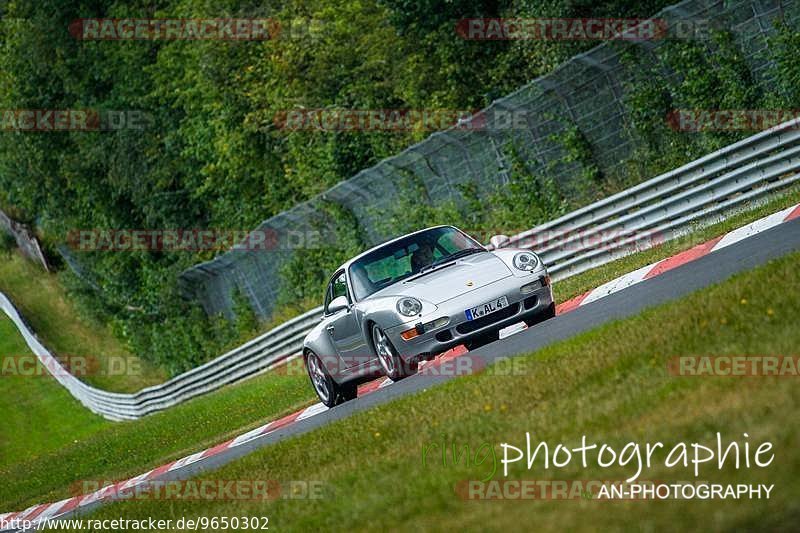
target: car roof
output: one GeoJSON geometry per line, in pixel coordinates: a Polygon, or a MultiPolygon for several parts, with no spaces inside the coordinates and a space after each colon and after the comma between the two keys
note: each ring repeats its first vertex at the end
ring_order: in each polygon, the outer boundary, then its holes
{"type": "Polygon", "coordinates": [[[354,262],[374,251],[388,245],[408,237],[434,229],[446,227],[462,231],[454,226],[445,224],[443,225],[438,225],[429,227],[413,232],[402,235],[379,244],[361,253],[352,258],[338,267],[335,272],[338,272],[344,269],[349,269],[350,265],[354,262]]]}

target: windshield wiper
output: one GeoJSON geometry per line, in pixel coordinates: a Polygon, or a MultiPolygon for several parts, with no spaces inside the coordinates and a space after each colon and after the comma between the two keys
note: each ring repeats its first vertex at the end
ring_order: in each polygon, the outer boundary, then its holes
{"type": "Polygon", "coordinates": [[[466,256],[485,251],[483,248],[471,247],[469,248],[461,249],[447,256],[443,257],[420,269],[419,274],[429,271],[443,264],[466,256]]]}

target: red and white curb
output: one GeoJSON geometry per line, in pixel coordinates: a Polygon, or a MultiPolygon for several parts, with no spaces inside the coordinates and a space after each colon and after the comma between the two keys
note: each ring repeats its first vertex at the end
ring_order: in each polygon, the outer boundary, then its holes
{"type": "MultiPolygon", "coordinates": [[[[94,502],[110,500],[116,495],[144,483],[154,481],[166,473],[178,470],[287,427],[299,421],[311,418],[329,409],[318,403],[256,428],[226,442],[159,467],[133,478],[108,486],[86,495],[80,495],[53,503],[34,505],[23,511],[12,513],[0,514],[0,524],[26,520],[34,526],[46,519],[53,519],[94,502]]],[[[720,249],[734,244],[748,237],[800,216],[800,203],[768,216],[671,257],[656,262],[629,273],[558,305],[556,309],[557,314],[563,314],[613,293],[687,263],[720,249]]],[[[432,360],[419,363],[422,370],[434,368],[468,353],[464,346],[458,346],[438,356],[432,360]]],[[[391,380],[382,377],[359,387],[358,396],[363,396],[392,384],[391,380]]]]}
{"type": "Polygon", "coordinates": [[[800,203],[734,230],[724,235],[695,246],[676,255],[656,262],[619,277],[596,288],[557,305],[557,313],[562,314],[643,281],[704,256],[712,252],[734,244],[748,237],[769,229],[789,220],[800,217],[800,203]]]}
{"type": "MultiPolygon", "coordinates": [[[[157,480],[166,473],[182,469],[199,461],[204,460],[263,436],[288,427],[296,422],[310,418],[329,409],[322,404],[318,403],[304,409],[263,425],[225,442],[213,447],[166,464],[135,477],[102,488],[92,493],[65,499],[55,503],[34,505],[21,512],[0,514],[0,524],[11,524],[18,523],[21,529],[23,521],[28,521],[31,528],[47,519],[53,520],[70,512],[93,503],[112,500],[116,495],[125,493],[136,486],[157,480]]],[[[458,346],[440,355],[433,360],[420,362],[420,369],[438,366],[467,353],[466,347],[458,346]]],[[[380,378],[360,386],[358,390],[359,398],[393,383],[388,378],[380,378]]],[[[17,525],[9,528],[16,529],[17,525]]]]}

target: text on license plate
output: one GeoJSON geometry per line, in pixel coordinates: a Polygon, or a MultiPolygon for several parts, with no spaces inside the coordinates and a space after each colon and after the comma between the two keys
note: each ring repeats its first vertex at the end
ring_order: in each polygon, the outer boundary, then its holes
{"type": "Polygon", "coordinates": [[[473,320],[485,316],[508,306],[508,301],[506,295],[497,299],[467,310],[465,312],[467,320],[473,320]]]}

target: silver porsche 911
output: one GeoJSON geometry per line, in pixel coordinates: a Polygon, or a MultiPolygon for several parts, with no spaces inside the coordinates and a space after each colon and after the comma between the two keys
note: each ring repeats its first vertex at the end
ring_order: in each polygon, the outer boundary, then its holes
{"type": "Polygon", "coordinates": [[[437,226],[406,235],[373,248],[346,262],[331,277],[324,299],[324,315],[321,322],[305,337],[303,355],[311,381],[321,401],[330,407],[355,397],[358,383],[382,372],[395,381],[415,373],[419,361],[458,345],[495,338],[505,331],[519,329],[555,315],[555,310],[549,276],[539,257],[530,251],[502,248],[490,251],[460,230],[451,226],[437,226]]]}

